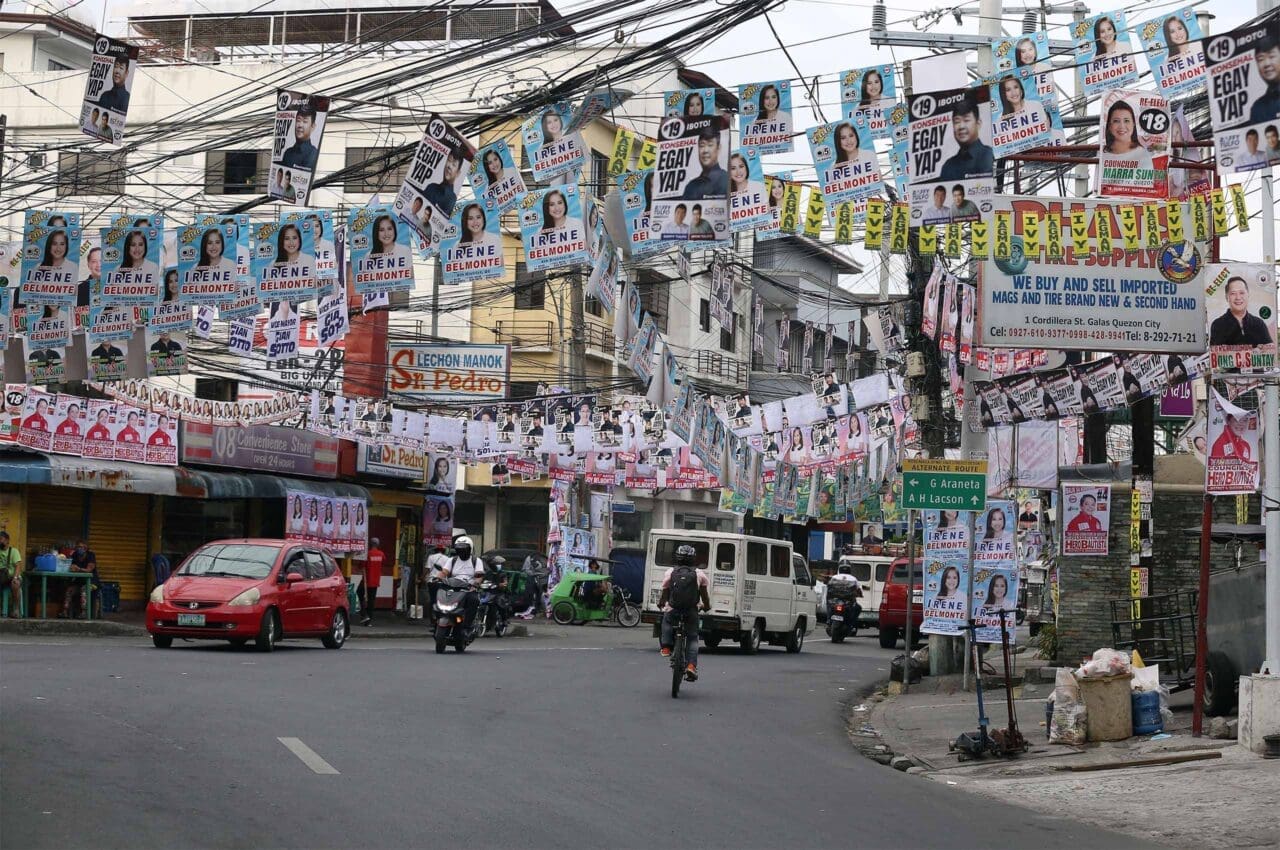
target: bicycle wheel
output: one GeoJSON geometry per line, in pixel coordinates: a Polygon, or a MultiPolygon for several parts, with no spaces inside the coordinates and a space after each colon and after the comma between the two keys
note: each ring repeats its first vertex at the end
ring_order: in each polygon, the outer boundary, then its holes
{"type": "Polygon", "coordinates": [[[678,698],[680,688],[686,664],[685,659],[685,638],[682,632],[676,634],[671,657],[672,680],[671,689],[671,695],[673,699],[678,698]]]}

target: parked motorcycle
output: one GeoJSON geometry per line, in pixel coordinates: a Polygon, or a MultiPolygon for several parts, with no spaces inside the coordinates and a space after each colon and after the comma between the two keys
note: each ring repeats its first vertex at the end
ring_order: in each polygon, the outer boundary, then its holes
{"type": "Polygon", "coordinates": [[[465,628],[465,601],[468,593],[473,592],[471,581],[459,578],[448,578],[438,584],[433,607],[433,614],[435,622],[435,650],[437,654],[443,654],[451,643],[458,652],[464,652],[467,646],[474,638],[473,630],[465,628]]]}
{"type": "Polygon", "coordinates": [[[487,572],[479,588],[479,604],[475,620],[472,627],[472,639],[479,638],[490,632],[500,638],[504,636],[507,630],[512,611],[509,595],[506,591],[506,583],[500,574],[491,578],[487,572]]]}

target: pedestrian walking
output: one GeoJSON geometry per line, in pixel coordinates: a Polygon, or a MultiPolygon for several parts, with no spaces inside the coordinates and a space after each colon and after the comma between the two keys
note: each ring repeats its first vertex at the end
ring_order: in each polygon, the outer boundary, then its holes
{"type": "Polygon", "coordinates": [[[378,586],[380,582],[385,556],[379,547],[381,541],[375,537],[370,539],[370,545],[366,555],[364,570],[364,618],[361,625],[371,626],[378,586]]]}

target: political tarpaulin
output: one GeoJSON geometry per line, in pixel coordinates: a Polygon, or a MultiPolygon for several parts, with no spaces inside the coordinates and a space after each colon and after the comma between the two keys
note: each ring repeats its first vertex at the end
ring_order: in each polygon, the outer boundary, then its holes
{"type": "Polygon", "coordinates": [[[1277,348],[1277,290],[1274,266],[1269,264],[1230,263],[1207,265],[1204,286],[1209,348],[1213,372],[1266,371],[1275,369],[1277,348]]]}
{"type": "Polygon", "coordinates": [[[326,209],[283,210],[280,216],[281,224],[297,224],[305,220],[311,223],[312,232],[314,269],[320,295],[327,295],[334,287],[334,282],[340,278],[334,235],[333,211],[326,209]]]}
{"type": "Polygon", "coordinates": [[[395,214],[419,235],[432,251],[436,249],[438,239],[433,232],[445,226],[451,216],[475,155],[475,150],[462,134],[437,113],[431,113],[427,119],[427,125],[394,203],[395,214]]]}
{"type": "Polygon", "coordinates": [[[910,97],[910,177],[909,190],[911,225],[918,226],[978,220],[991,209],[990,203],[994,190],[994,153],[987,141],[991,130],[989,92],[986,85],[915,95],[910,97]]]}
{"type": "Polygon", "coordinates": [[[1204,44],[1204,53],[1209,77],[1208,96],[1210,117],[1219,171],[1224,173],[1249,171],[1267,167],[1271,157],[1265,143],[1267,128],[1280,126],[1280,18],[1273,17],[1221,35],[1209,37],[1204,44]]]}
{"type": "Polygon", "coordinates": [[[499,139],[479,149],[470,172],[470,181],[472,189],[477,198],[494,201],[500,212],[505,212],[514,206],[527,189],[520,171],[515,165],[509,146],[505,139],[499,139]]]}
{"type": "MultiPolygon", "coordinates": [[[[728,173],[729,137],[727,121],[718,114],[702,114],[700,106],[694,108],[695,114],[668,115],[660,125],[657,164],[655,170],[655,190],[650,223],[652,232],[657,238],[668,241],[713,241],[727,239],[729,234],[728,211],[729,179],[728,173]]],[[[668,104],[673,103],[673,96],[685,94],[685,110],[691,107],[697,92],[687,93],[668,93],[668,104]]]]}
{"type": "Polygon", "coordinates": [[[570,184],[527,193],[521,200],[518,210],[527,266],[531,272],[571,266],[589,261],[581,198],[577,185],[570,184]]]}
{"type": "Polygon", "coordinates": [[[236,224],[210,223],[179,228],[177,234],[177,265],[179,276],[179,299],[181,303],[192,305],[206,304],[215,306],[234,301],[239,292],[236,252],[236,224]]]}
{"type": "Polygon", "coordinates": [[[1118,10],[1087,18],[1072,25],[1077,78],[1085,95],[1098,94],[1113,88],[1138,82],[1138,73],[1124,11],[1118,10]]]}
{"type": "Polygon", "coordinates": [[[1235,495],[1250,494],[1258,491],[1261,469],[1259,447],[1260,421],[1258,412],[1245,410],[1235,406],[1211,388],[1208,409],[1208,421],[1205,492],[1210,495],[1235,495]]]}
{"type": "Polygon", "coordinates": [[[968,530],[969,512],[928,510],[924,514],[923,613],[921,632],[927,634],[954,635],[962,634],[967,621],[969,609],[968,601],[969,537],[968,530]]]}
{"type": "Polygon", "coordinates": [[[855,119],[817,126],[808,130],[807,136],[827,209],[834,219],[835,205],[880,194],[884,191],[868,117],[859,114],[855,119]]]}
{"type": "Polygon", "coordinates": [[[1100,144],[1096,183],[1100,194],[1106,196],[1145,198],[1164,198],[1167,191],[1167,173],[1170,154],[1170,117],[1167,100],[1161,95],[1149,92],[1112,88],[1101,99],[1099,136],[1100,144]]]}
{"type": "Polygon", "coordinates": [[[873,138],[886,139],[891,137],[889,113],[896,104],[896,67],[892,63],[846,71],[841,74],[841,96],[844,117],[851,120],[861,116],[868,122],[873,138]]]}
{"type": "Polygon", "coordinates": [[[138,64],[139,48],[102,34],[96,34],[94,41],[94,49],[81,110],[80,126],[83,133],[99,140],[117,144],[122,142],[131,96],[134,73],[138,64]]]}
{"type": "Polygon", "coordinates": [[[312,219],[304,219],[295,223],[261,222],[254,226],[254,243],[252,259],[252,273],[257,283],[258,298],[262,301],[304,301],[316,298],[314,227],[312,219]]]}
{"type": "Polygon", "coordinates": [[[163,281],[161,267],[162,242],[161,231],[154,227],[117,226],[101,229],[101,304],[127,306],[151,306],[160,300],[163,281]]]}
{"type": "Polygon", "coordinates": [[[483,201],[468,201],[458,205],[446,229],[441,233],[440,252],[444,283],[449,284],[487,280],[501,280],[505,272],[500,225],[500,214],[495,201],[487,199],[483,201]]]}
{"type": "Polygon", "coordinates": [[[328,97],[281,89],[277,93],[268,195],[273,199],[291,204],[306,205],[314,177],[330,102],[328,97]]]}
{"type": "Polygon", "coordinates": [[[1019,573],[1017,565],[1014,534],[1016,513],[1015,503],[1008,501],[987,501],[985,510],[975,519],[973,594],[970,601],[972,618],[977,625],[975,640],[981,643],[1001,643],[1001,617],[1005,617],[1010,643],[1014,636],[1019,573]]]}
{"type": "Polygon", "coordinates": [[[730,219],[730,230],[734,232],[750,230],[769,224],[774,216],[770,206],[759,150],[749,147],[743,147],[731,154],[729,163],[730,219]]]}
{"type": "Polygon", "coordinates": [[[1206,73],[1203,46],[1200,40],[1203,34],[1194,8],[1188,6],[1145,22],[1139,30],[1139,35],[1154,77],[1157,81],[1161,92],[1166,98],[1173,99],[1193,94],[1205,86],[1206,73]]]}
{"type": "Polygon", "coordinates": [[[521,131],[526,157],[536,181],[545,182],[583,167],[586,161],[586,146],[580,132],[566,130],[570,120],[571,105],[563,101],[547,107],[524,122],[521,131]]]}
{"type": "Polygon", "coordinates": [[[740,113],[739,118],[740,146],[744,148],[756,148],[761,154],[784,153],[793,151],[792,137],[793,127],[790,80],[779,80],[768,82],[747,84],[739,86],[740,113]]]}
{"type": "Polygon", "coordinates": [[[1006,76],[992,84],[992,146],[996,156],[1006,156],[1036,147],[1053,144],[1053,126],[1050,113],[1036,84],[1034,75],[1027,77],[1015,74],[1006,76]]]}
{"type": "Polygon", "coordinates": [[[1110,484],[1073,484],[1063,483],[1062,488],[1062,508],[1063,512],[1061,553],[1065,556],[1104,556],[1108,554],[1111,493],[1110,484]]]}
{"type": "Polygon", "coordinates": [[[413,256],[411,244],[411,228],[393,214],[388,206],[375,205],[352,209],[349,213],[346,234],[346,246],[351,262],[353,286],[356,293],[364,295],[413,289],[414,280],[413,256]]]}
{"type": "Polygon", "coordinates": [[[62,305],[71,310],[77,300],[79,256],[81,233],[77,219],[61,214],[33,217],[29,212],[23,232],[21,275],[21,300],[24,306],[41,305],[62,305]]]}

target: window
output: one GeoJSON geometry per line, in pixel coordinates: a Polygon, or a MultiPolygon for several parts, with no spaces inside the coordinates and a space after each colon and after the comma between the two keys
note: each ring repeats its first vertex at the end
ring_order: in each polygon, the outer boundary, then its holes
{"type": "Polygon", "coordinates": [[[586,188],[592,195],[603,199],[608,192],[612,182],[608,174],[608,170],[610,157],[598,151],[590,150],[591,170],[591,182],[586,188]]]}
{"type": "Polygon", "coordinates": [[[768,548],[766,544],[755,542],[747,542],[747,559],[746,572],[750,575],[767,575],[768,548]]]}
{"type": "Polygon", "coordinates": [[[306,563],[308,568],[308,579],[320,579],[326,577],[326,566],[323,558],[320,553],[308,550],[305,554],[306,563]]]}
{"type": "Polygon", "coordinates": [[[211,151],[207,154],[205,174],[205,189],[207,193],[220,195],[257,194],[266,192],[270,163],[270,151],[242,150],[211,151]]]}
{"type": "Polygon", "coordinates": [[[47,59],[47,70],[51,72],[70,71],[75,69],[73,67],[53,59],[47,59]]]}
{"type": "Polygon", "coordinates": [[[699,310],[699,323],[700,329],[704,332],[710,332],[711,328],[711,321],[710,304],[708,299],[700,299],[699,310]]]}
{"type": "Polygon", "coordinates": [[[410,156],[398,165],[393,165],[393,153],[395,149],[390,147],[348,147],[345,152],[345,169],[356,169],[355,173],[349,173],[344,182],[344,191],[351,193],[397,192],[409,167],[410,156]]]}
{"type": "Polygon", "coordinates": [[[671,567],[675,565],[675,552],[677,547],[681,545],[692,545],[695,550],[695,566],[702,568],[706,566],[709,558],[709,544],[705,541],[699,541],[687,538],[660,538],[655,545],[654,563],[661,567],[671,567]]]}
{"type": "Polygon", "coordinates": [[[784,546],[776,546],[771,546],[770,559],[770,576],[777,578],[791,578],[791,550],[784,546]]]}
{"type": "MultiPolygon", "coordinates": [[[[895,566],[893,570],[893,582],[900,582],[905,583],[908,579],[908,564],[904,563],[895,566]]],[[[914,574],[914,581],[921,582],[922,578],[920,566],[920,562],[916,561],[914,574]]]]}
{"type": "Polygon", "coordinates": [[[542,310],[545,306],[546,287],[544,275],[530,273],[527,269],[527,265],[523,262],[517,262],[515,274],[515,309],[531,309],[542,310]]]}
{"type": "Polygon", "coordinates": [[[179,572],[183,575],[214,575],[229,574],[240,577],[260,579],[266,578],[275,564],[279,549],[274,546],[258,544],[213,544],[201,548],[185,562],[179,572]]]}
{"type": "Polygon", "coordinates": [[[123,151],[106,153],[86,152],[61,152],[59,156],[57,193],[60,197],[74,195],[117,195],[125,193],[125,155],[123,151]]]}
{"type": "Polygon", "coordinates": [[[808,568],[801,556],[794,556],[793,561],[794,575],[795,573],[794,584],[805,586],[812,586],[813,582],[810,576],[808,568]]]}
{"type": "Polygon", "coordinates": [[[590,315],[600,318],[605,318],[605,312],[601,303],[597,298],[591,297],[587,297],[584,302],[584,312],[590,315]]]}
{"type": "Polygon", "coordinates": [[[510,399],[516,401],[530,399],[534,398],[537,394],[537,389],[540,382],[516,382],[514,381],[510,383],[510,399]]]}
{"type": "Polygon", "coordinates": [[[871,564],[864,562],[846,563],[843,567],[841,571],[847,572],[851,574],[861,582],[869,582],[871,578],[871,564]]]}
{"type": "Polygon", "coordinates": [[[736,544],[724,542],[717,545],[716,554],[715,569],[722,571],[734,571],[736,563],[736,544]]]}
{"type": "Polygon", "coordinates": [[[736,347],[737,326],[739,319],[738,313],[733,313],[731,322],[728,328],[722,327],[720,331],[720,346],[721,350],[729,352],[735,351],[736,347]]]}
{"type": "Polygon", "coordinates": [[[888,575],[889,563],[880,563],[876,565],[875,580],[880,583],[884,583],[886,580],[888,575]]]}

